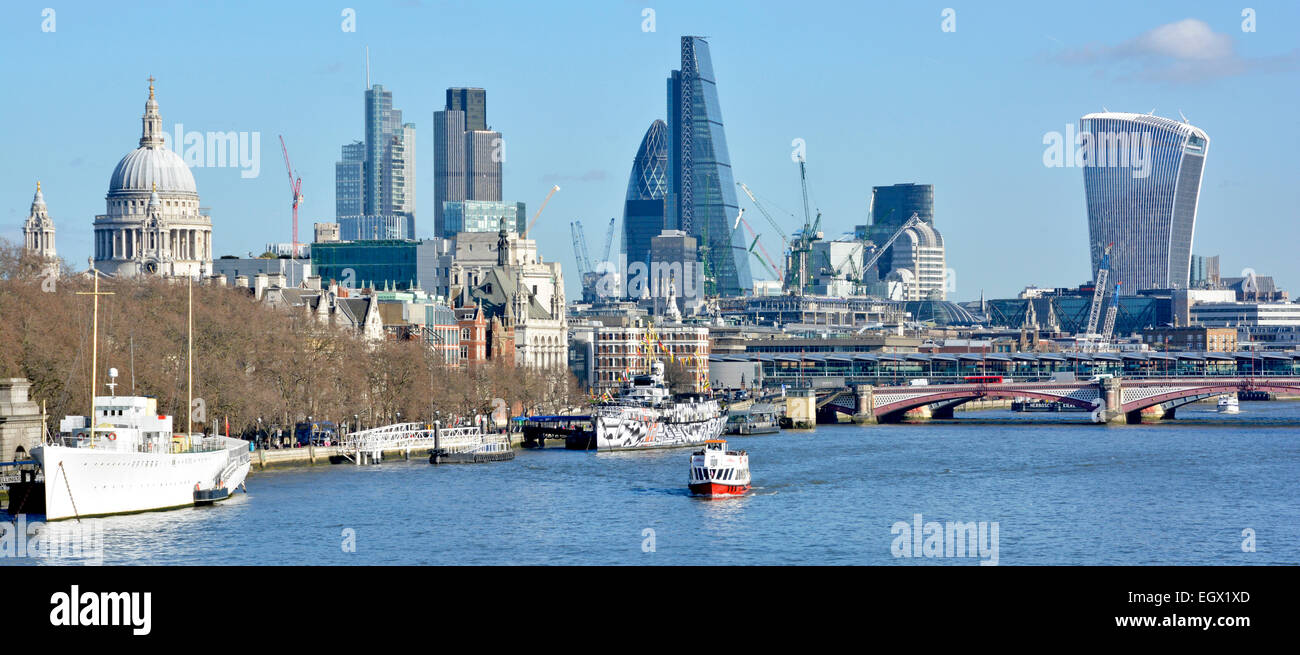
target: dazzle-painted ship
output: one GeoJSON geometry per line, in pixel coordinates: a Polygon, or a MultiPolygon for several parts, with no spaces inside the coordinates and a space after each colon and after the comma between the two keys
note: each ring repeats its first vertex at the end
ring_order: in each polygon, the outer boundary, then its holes
{"type": "Polygon", "coordinates": [[[720,435],[726,419],[717,401],[698,394],[671,394],[664,380],[664,365],[657,361],[652,364],[651,374],[635,376],[613,400],[597,406],[591,417],[593,433],[581,447],[601,451],[685,447],[699,445],[720,435]]]}

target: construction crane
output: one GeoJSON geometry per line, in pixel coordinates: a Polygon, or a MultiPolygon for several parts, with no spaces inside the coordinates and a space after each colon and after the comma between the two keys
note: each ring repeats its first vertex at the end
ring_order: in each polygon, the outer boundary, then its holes
{"type": "Polygon", "coordinates": [[[615,224],[616,218],[611,218],[608,226],[602,255],[603,259],[600,261],[605,262],[609,261],[609,257],[615,230],[615,224]]]}
{"type": "Polygon", "coordinates": [[[767,261],[756,252],[755,251],[755,247],[761,247],[759,240],[759,235],[755,235],[748,252],[756,258],[766,269],[772,273],[775,279],[780,279],[780,275],[773,264],[767,261]]]}
{"type": "Polygon", "coordinates": [[[580,276],[585,276],[588,272],[592,270],[589,258],[587,246],[583,232],[582,225],[580,220],[571,222],[570,226],[575,256],[580,276]]]}
{"type": "Polygon", "coordinates": [[[1113,241],[1105,247],[1096,276],[1094,293],[1090,308],[1085,335],[1096,335],[1101,312],[1102,301],[1105,293],[1106,282],[1108,278],[1110,265],[1110,253],[1113,246],[1113,241]]]}
{"type": "Polygon", "coordinates": [[[1104,321],[1104,325],[1101,336],[1103,340],[1109,341],[1113,334],[1118,311],[1120,288],[1122,281],[1117,281],[1113,290],[1111,302],[1107,309],[1104,321]]]}
{"type": "Polygon", "coordinates": [[[742,208],[739,212],[733,228],[743,223],[753,241],[749,249],[749,252],[760,259],[760,261],[766,269],[772,272],[778,281],[782,278],[778,267],[759,240],[760,235],[755,232],[749,222],[743,219],[744,209],[742,208]],[[754,250],[756,246],[762,253],[761,257],[754,250]]]}
{"type": "Polygon", "coordinates": [[[864,264],[862,268],[862,275],[869,271],[901,235],[906,230],[923,222],[920,218],[918,214],[914,212],[877,250],[864,264]]]}
{"type": "Polygon", "coordinates": [[[764,207],[760,204],[755,196],[749,188],[743,183],[738,183],[742,190],[750,199],[776,231],[779,237],[780,237],[788,250],[790,243],[786,237],[783,229],[779,224],[764,207]]]}
{"type": "Polygon", "coordinates": [[[801,158],[799,162],[801,187],[804,215],[804,224],[791,247],[791,261],[787,269],[787,274],[791,279],[787,287],[793,286],[796,290],[796,295],[803,295],[807,290],[810,283],[809,264],[813,241],[817,240],[817,232],[820,226],[821,215],[819,211],[814,222],[811,215],[808,198],[805,161],[801,158]]]}
{"type": "Polygon", "coordinates": [[[282,150],[289,178],[292,197],[292,243],[291,258],[298,258],[298,209],[303,197],[301,193],[301,177],[295,178],[294,172],[291,165],[289,155],[282,134],[279,138],[282,146],[282,150]]]}
{"type": "Polygon", "coordinates": [[[560,190],[560,186],[556,185],[551,188],[551,189],[540,207],[528,225],[526,231],[521,236],[521,238],[527,238],[527,235],[532,232],[532,229],[540,216],[540,215],[555,192],[560,190]]]}

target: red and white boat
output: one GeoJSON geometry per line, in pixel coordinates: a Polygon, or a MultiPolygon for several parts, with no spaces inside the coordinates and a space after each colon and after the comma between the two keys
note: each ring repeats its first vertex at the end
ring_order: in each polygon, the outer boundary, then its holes
{"type": "Polygon", "coordinates": [[[714,439],[705,441],[705,449],[694,453],[691,458],[689,481],[688,486],[693,495],[715,497],[744,495],[751,487],[751,481],[748,454],[744,451],[730,451],[726,449],[726,440],[714,439]]]}

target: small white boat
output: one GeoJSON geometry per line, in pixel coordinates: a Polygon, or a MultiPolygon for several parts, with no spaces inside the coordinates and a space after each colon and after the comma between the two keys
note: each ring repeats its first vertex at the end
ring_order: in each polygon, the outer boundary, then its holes
{"type": "Polygon", "coordinates": [[[721,439],[712,439],[705,442],[705,449],[694,453],[691,458],[690,471],[688,486],[692,494],[709,497],[717,497],[743,495],[751,488],[751,481],[747,451],[727,451],[726,441],[721,439]]]}
{"type": "Polygon", "coordinates": [[[1235,414],[1239,413],[1239,401],[1235,394],[1225,394],[1218,397],[1217,409],[1219,413],[1231,414],[1235,414]]]}

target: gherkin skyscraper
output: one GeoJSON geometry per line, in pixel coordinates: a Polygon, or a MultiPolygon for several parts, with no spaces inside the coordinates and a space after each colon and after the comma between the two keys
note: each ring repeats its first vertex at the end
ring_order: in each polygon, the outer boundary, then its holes
{"type": "Polygon", "coordinates": [[[649,263],[651,248],[651,240],[665,228],[665,198],[667,194],[668,145],[667,125],[663,120],[655,120],[647,130],[634,159],[628,185],[623,217],[622,248],[629,266],[635,262],[649,263]]]}

